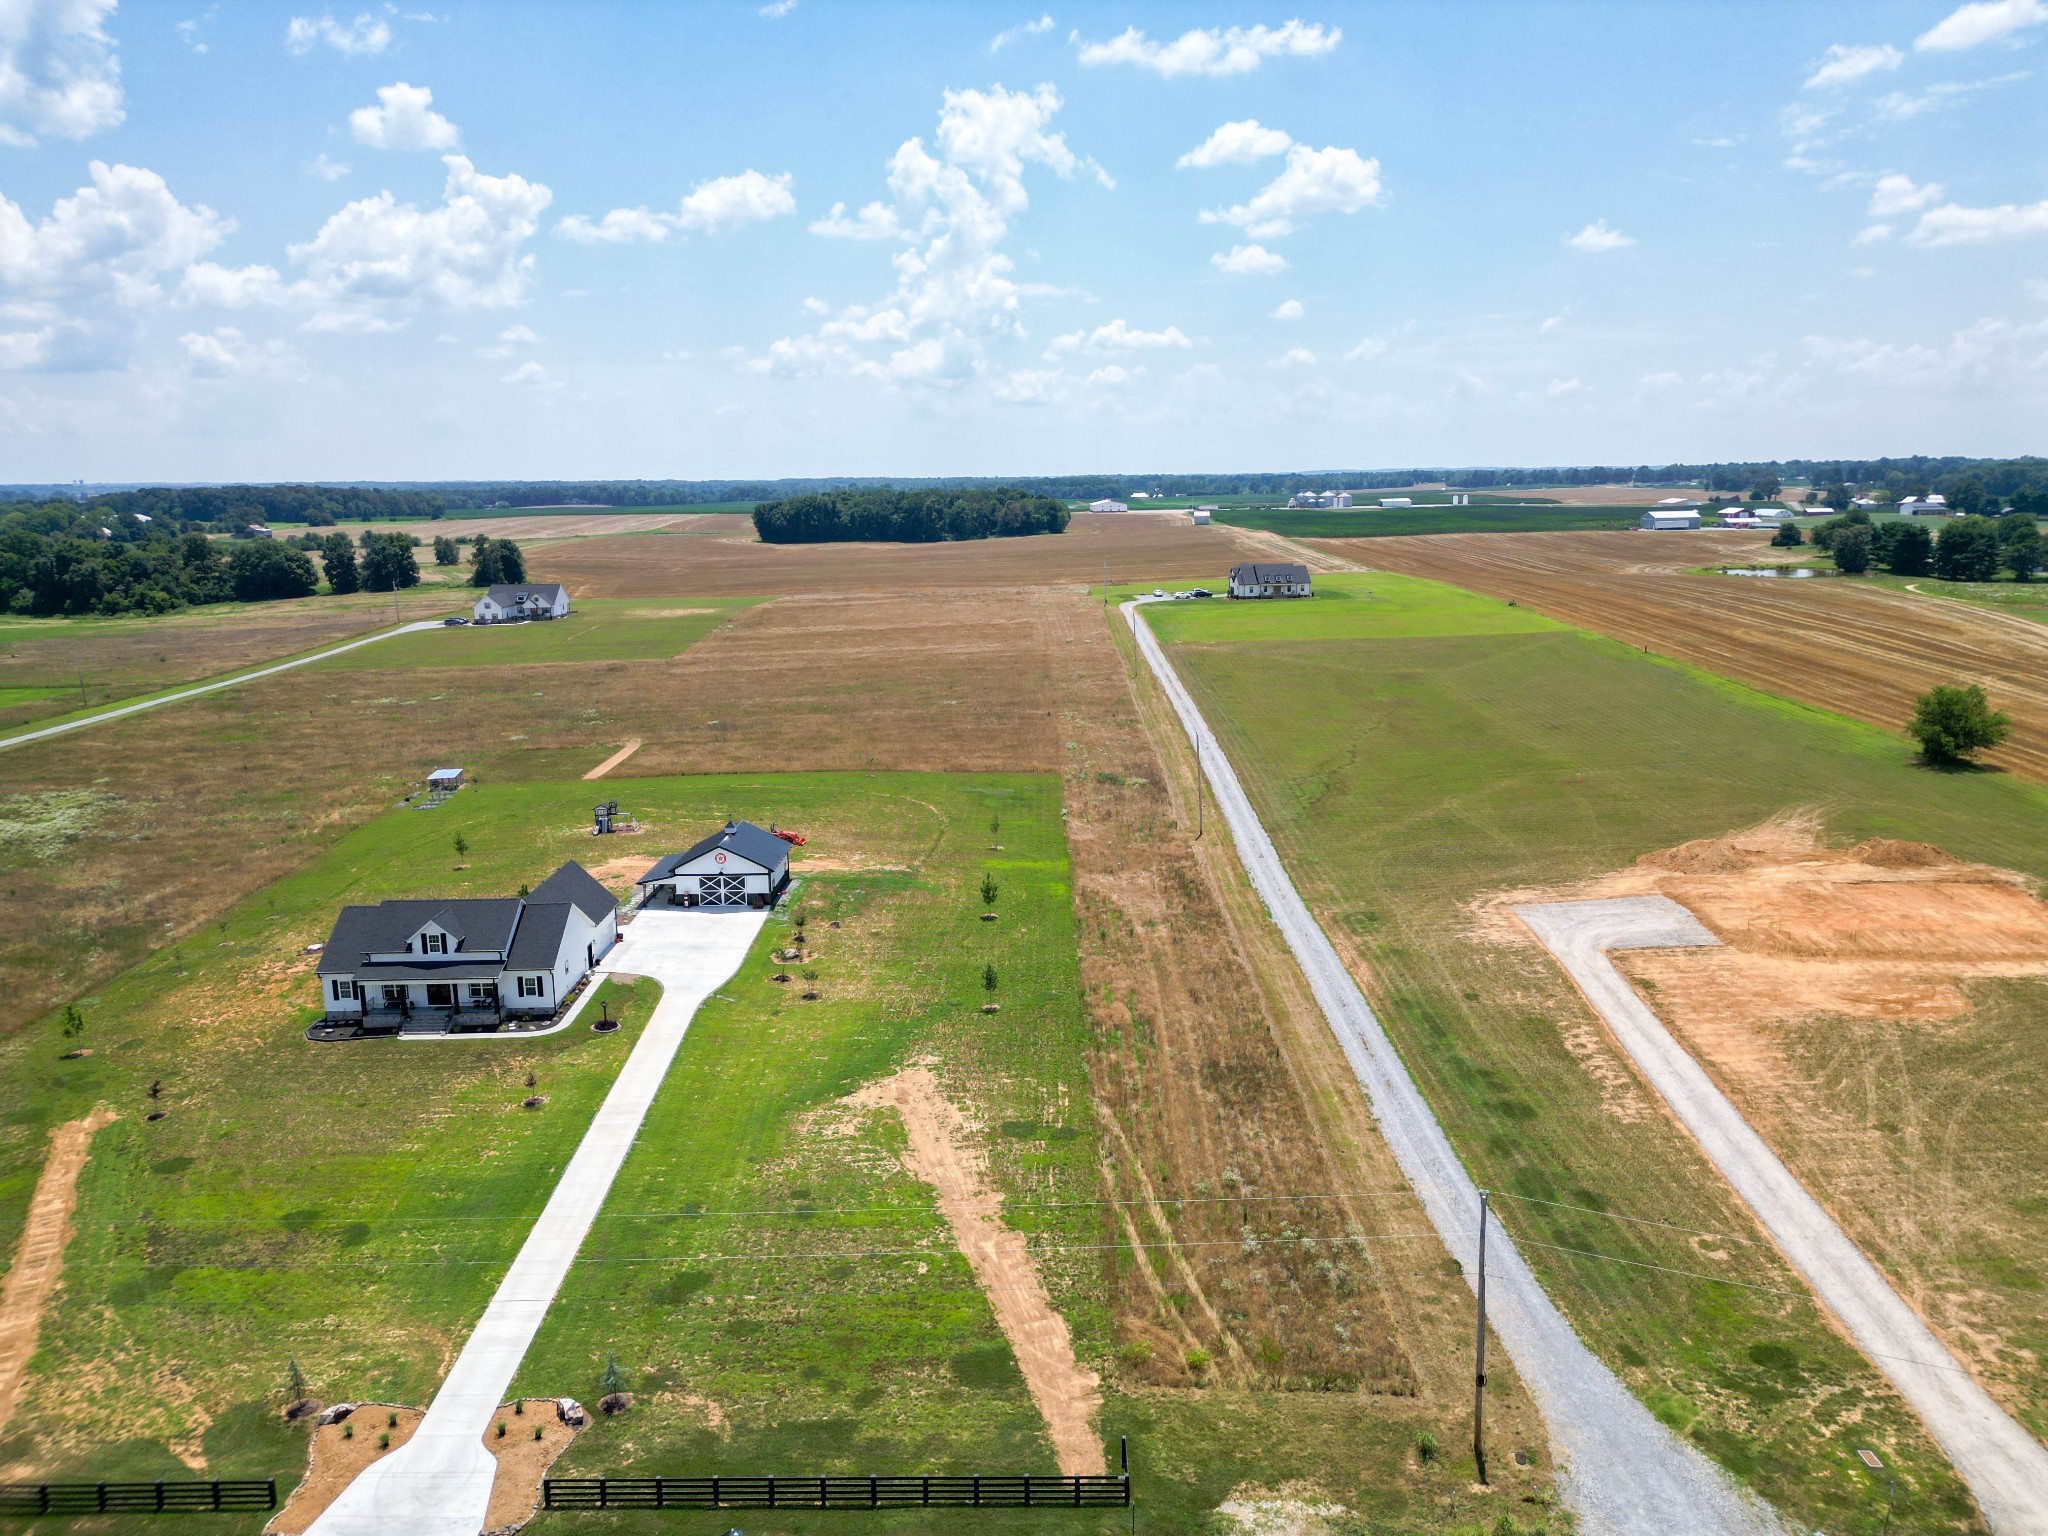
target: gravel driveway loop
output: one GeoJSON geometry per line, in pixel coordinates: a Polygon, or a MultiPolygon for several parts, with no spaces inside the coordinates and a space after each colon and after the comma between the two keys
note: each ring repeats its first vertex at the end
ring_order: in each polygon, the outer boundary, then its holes
{"type": "Polygon", "coordinates": [[[1975,1496],[1992,1530],[2003,1536],[2048,1536],[2048,1450],[1998,1406],[1779,1159],[1605,955],[1611,949],[1711,945],[1719,942],[1686,908],[1662,895],[1524,906],[1513,909],[1567,970],[1639,1068],[1772,1235],[1778,1246],[1871,1359],[1907,1399],[1975,1496]]]}
{"type": "MultiPolygon", "coordinates": [[[[1488,1242],[1489,1318],[1549,1426],[1564,1499],[1577,1517],[1580,1536],[1762,1536],[1785,1531],[1770,1507],[1739,1488],[1721,1469],[1661,1425],[1574,1333],[1504,1234],[1497,1231],[1488,1242]]],[[[1141,651],[1198,748],[1200,760],[1249,877],[1290,946],[1373,1108],[1378,1124],[1433,1223],[1470,1281],[1475,1272],[1478,1192],[1354,980],[1302,901],[1232,769],[1137,609],[1147,598],[1121,605],[1141,651]]]]}
{"type": "Polygon", "coordinates": [[[361,1474],[311,1526],[309,1536],[477,1536],[487,1513],[497,1463],[482,1439],[644,1120],[696,1010],[707,996],[734,974],[766,920],[767,912],[642,911],[598,969],[654,978],[663,984],[663,995],[527,1239],[410,1440],[361,1474]]]}

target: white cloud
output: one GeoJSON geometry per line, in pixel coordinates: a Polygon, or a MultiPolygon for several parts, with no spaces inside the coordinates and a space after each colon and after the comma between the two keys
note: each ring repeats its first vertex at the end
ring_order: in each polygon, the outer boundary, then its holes
{"type": "Polygon", "coordinates": [[[253,343],[236,327],[218,327],[209,333],[189,332],[177,338],[186,351],[187,369],[196,376],[215,378],[251,374],[283,375],[297,372],[297,357],[281,342],[253,343]]]}
{"type": "Polygon", "coordinates": [[[1957,51],[1973,48],[2005,37],[2018,30],[2048,22],[2048,5],[2041,0],[1976,0],[1962,6],[1914,41],[1915,50],[1957,51]]]}
{"type": "Polygon", "coordinates": [[[1051,14],[1043,14],[1035,20],[1026,22],[1010,28],[1000,33],[990,42],[990,53],[999,52],[1012,43],[1024,38],[1041,35],[1055,26],[1051,14]]]}
{"type": "Polygon", "coordinates": [[[1105,387],[1114,387],[1122,385],[1143,374],[1143,369],[1129,370],[1120,365],[1110,364],[1095,369],[1087,376],[1086,383],[1092,386],[1105,387]]]}
{"type": "Polygon", "coordinates": [[[801,306],[806,313],[821,316],[830,313],[830,307],[825,301],[814,296],[807,296],[802,302],[801,306]]]}
{"type": "Polygon", "coordinates": [[[383,19],[367,14],[360,14],[348,25],[339,24],[330,13],[316,17],[293,17],[288,24],[285,45],[293,54],[305,55],[317,46],[324,46],[347,57],[365,57],[383,54],[392,40],[391,28],[383,19]]]}
{"type": "Polygon", "coordinates": [[[1226,163],[1245,163],[1284,153],[1294,145],[1291,136],[1282,130],[1264,127],[1255,118],[1221,124],[1199,147],[1181,156],[1176,163],[1181,167],[1207,168],[1226,163]]]}
{"type": "Polygon", "coordinates": [[[1866,226],[1852,240],[1852,245],[1863,245],[1881,242],[1891,237],[1894,232],[1894,227],[1891,223],[1880,222],[1866,226]]]}
{"type": "Polygon", "coordinates": [[[2048,199],[2031,205],[2003,205],[1979,209],[1949,203],[1926,210],[1906,238],[1912,245],[1932,247],[1980,243],[2048,234],[2048,199]]]}
{"type": "Polygon", "coordinates": [[[1018,284],[1011,275],[1014,262],[1001,248],[1012,217],[1028,206],[1024,171],[1034,163],[1068,179],[1085,164],[1049,125],[1062,104],[1056,89],[1044,84],[1032,92],[946,90],[931,150],[917,136],[902,143],[888,163],[889,202],[871,204],[854,220],[840,207],[813,227],[818,233],[878,237],[898,232],[907,243],[891,257],[897,279],[893,291],[878,303],[850,306],[812,335],[782,338],[748,366],[773,373],[838,372],[867,377],[884,383],[955,387],[977,376],[985,369],[984,337],[1021,334],[1021,302],[1043,286],[1018,284]],[[894,348],[880,359],[861,349],[894,348]]]}
{"type": "Polygon", "coordinates": [[[644,207],[613,209],[597,220],[576,213],[557,222],[556,235],[586,244],[665,241],[673,230],[696,230],[719,234],[749,223],[795,212],[795,201],[789,189],[792,178],[787,173],[771,178],[751,169],[737,175],[702,182],[682,198],[677,214],[656,212],[644,207]]]}
{"type": "Polygon", "coordinates": [[[50,215],[33,223],[19,206],[0,195],[0,326],[0,352],[15,366],[85,369],[119,365],[133,341],[138,314],[163,299],[158,279],[191,265],[220,243],[234,225],[203,205],[185,206],[172,194],[161,176],[145,169],[91,162],[91,184],[54,203],[50,215]]]}
{"type": "Polygon", "coordinates": [[[896,239],[905,234],[892,207],[878,201],[865,205],[858,214],[850,217],[845,214],[845,202],[835,202],[826,216],[811,223],[809,232],[822,236],[857,240],[896,239]]]}
{"type": "Polygon", "coordinates": [[[682,199],[676,227],[716,233],[795,212],[796,204],[790,189],[792,177],[788,172],[771,177],[750,168],[738,174],[701,183],[682,199]]]}
{"type": "Polygon", "coordinates": [[[178,21],[174,29],[182,42],[197,55],[210,52],[210,44],[201,39],[201,33],[217,19],[219,4],[215,3],[199,16],[178,21]]]}
{"type": "Polygon", "coordinates": [[[1680,386],[1683,382],[1682,374],[1674,371],[1662,371],[1644,375],[1640,381],[1643,388],[1647,390],[1662,390],[1680,386]]]}
{"type": "Polygon", "coordinates": [[[1236,224],[1257,240],[1289,235],[1301,221],[1326,212],[1354,213],[1383,200],[1378,159],[1361,157],[1353,148],[1327,147],[1318,151],[1298,143],[1288,150],[1285,169],[1245,204],[1201,214],[1202,222],[1236,224]]]}
{"type": "Polygon", "coordinates": [[[1634,238],[1609,227],[1603,219],[1591,223],[1575,234],[1564,236],[1564,243],[1573,249],[1589,253],[1602,253],[1633,246],[1636,242],[1634,238]]]}
{"type": "Polygon", "coordinates": [[[1901,344],[1864,338],[1805,337],[1802,344],[1810,362],[1897,388],[1920,392],[2003,378],[2018,386],[2022,380],[2037,379],[2048,356],[2048,320],[2025,323],[1986,317],[1952,334],[1943,345],[1901,344]]]}
{"type": "Polygon", "coordinates": [[[797,8],[799,0],[773,0],[759,8],[759,15],[767,19],[780,19],[787,16],[797,8]]]}
{"type": "Polygon", "coordinates": [[[672,219],[642,207],[630,209],[613,209],[596,222],[581,214],[566,216],[555,225],[555,235],[585,244],[624,243],[642,239],[654,242],[666,241],[671,230],[672,219]]]}
{"type": "Polygon", "coordinates": [[[280,305],[288,300],[288,292],[280,274],[274,267],[262,264],[232,269],[212,262],[198,262],[185,269],[175,300],[182,307],[202,307],[237,310],[280,305]]]}
{"type": "Polygon", "coordinates": [[[1944,192],[1940,183],[1915,184],[1904,174],[1888,173],[1878,178],[1866,213],[1873,219],[1884,219],[1919,211],[1940,200],[1944,192]]]}
{"type": "Polygon", "coordinates": [[[1547,398],[1555,399],[1582,392],[1585,387],[1577,377],[1567,379],[1552,379],[1543,392],[1547,398]]]}
{"type": "Polygon", "coordinates": [[[1048,361],[1085,348],[1094,352],[1106,352],[1171,348],[1188,349],[1193,343],[1178,327],[1170,325],[1160,331],[1147,331],[1131,327],[1121,317],[1096,328],[1091,332],[1080,330],[1058,337],[1052,342],[1045,355],[1048,361]]]}
{"type": "Polygon", "coordinates": [[[557,383],[550,371],[537,361],[528,360],[509,372],[500,376],[500,382],[539,388],[557,388],[557,383]]]}
{"type": "Polygon", "coordinates": [[[1372,360],[1384,354],[1387,349],[1387,343],[1383,339],[1367,336],[1343,354],[1343,360],[1349,362],[1372,360]]]}
{"type": "Polygon", "coordinates": [[[1032,405],[1049,404],[1060,397],[1067,377],[1058,369],[1027,369],[1015,371],[996,380],[990,390],[997,400],[1008,403],[1032,405]]]}
{"type": "Polygon", "coordinates": [[[2019,71],[1976,81],[1950,81],[1936,82],[1918,93],[1893,92],[1879,99],[1875,105],[1875,114],[1881,120],[1891,122],[1908,121],[1923,114],[1959,105],[1976,94],[1997,86],[2029,78],[2030,71],[2019,71]]]}
{"type": "Polygon", "coordinates": [[[349,204],[330,217],[311,241],[289,247],[289,257],[306,271],[292,294],[312,307],[309,325],[317,329],[386,329],[421,308],[484,309],[512,307],[525,302],[535,259],[523,249],[553,197],[549,187],[514,175],[494,177],[478,173],[466,156],[444,156],[447,173],[442,204],[425,209],[396,201],[388,191],[349,204]]]}
{"type": "Polygon", "coordinates": [[[514,325],[499,332],[496,345],[477,349],[477,357],[487,360],[501,360],[516,356],[520,347],[538,345],[542,339],[531,328],[524,325],[514,325]]]}
{"type": "Polygon", "coordinates": [[[1876,72],[1895,70],[1903,63],[1904,53],[1889,45],[1854,46],[1837,44],[1828,49],[1821,63],[1803,84],[1809,89],[1842,86],[1876,72]]]}
{"type": "Polygon", "coordinates": [[[1280,304],[1272,313],[1271,318],[1284,321],[1294,321],[1303,318],[1305,310],[1299,300],[1289,299],[1280,304]]]}
{"type": "Polygon", "coordinates": [[[346,163],[333,161],[322,151],[305,167],[307,174],[329,182],[338,180],[349,174],[351,167],[346,163]]]}
{"type": "Polygon", "coordinates": [[[400,151],[454,149],[460,137],[452,122],[431,109],[432,90],[400,82],[377,90],[378,106],[358,108],[350,114],[350,128],[356,141],[373,148],[400,151]]]}
{"type": "Polygon", "coordinates": [[[5,0],[0,5],[0,144],[29,148],[39,135],[78,139],[115,127],[125,118],[117,57],[101,23],[114,8],[114,0],[5,0]]]}
{"type": "Polygon", "coordinates": [[[1084,66],[1127,64],[1149,69],[1167,78],[1188,75],[1234,75],[1256,70],[1267,57],[1313,57],[1329,53],[1340,43],[1341,29],[1291,20],[1276,28],[1265,26],[1191,29],[1172,41],[1156,42],[1134,26],[1110,41],[1081,45],[1079,59],[1084,66]]]}
{"type": "Polygon", "coordinates": [[[1211,256],[1211,264],[1217,271],[1229,275],[1272,275],[1287,268],[1286,258],[1257,244],[1233,246],[1229,253],[1218,253],[1211,256]]]}
{"type": "Polygon", "coordinates": [[[1315,366],[1318,362],[1317,356],[1309,349],[1297,347],[1289,350],[1275,361],[1275,367],[1315,366]]]}
{"type": "Polygon", "coordinates": [[[1565,323],[1565,317],[1561,315],[1554,315],[1545,318],[1538,326],[1539,334],[1550,334],[1562,328],[1565,323]]]}

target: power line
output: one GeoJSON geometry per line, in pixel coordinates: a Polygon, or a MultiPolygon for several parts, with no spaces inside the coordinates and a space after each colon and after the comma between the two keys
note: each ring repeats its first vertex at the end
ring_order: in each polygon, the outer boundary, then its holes
{"type": "Polygon", "coordinates": [[[1598,1215],[1613,1220],[1724,1241],[1752,1244],[1758,1243],[1758,1239],[1686,1227],[1662,1218],[1642,1218],[1608,1210],[1529,1196],[1498,1190],[1491,1190],[1493,1196],[1561,1209],[1598,1215]]]}

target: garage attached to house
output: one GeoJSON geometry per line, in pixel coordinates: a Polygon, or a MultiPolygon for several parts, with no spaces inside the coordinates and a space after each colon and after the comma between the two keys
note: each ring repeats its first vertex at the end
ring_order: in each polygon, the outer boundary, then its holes
{"type": "Polygon", "coordinates": [[[773,833],[747,821],[729,821],[722,829],[684,851],[658,860],[637,882],[647,907],[724,908],[758,908],[772,905],[789,883],[789,843],[773,833]]]}

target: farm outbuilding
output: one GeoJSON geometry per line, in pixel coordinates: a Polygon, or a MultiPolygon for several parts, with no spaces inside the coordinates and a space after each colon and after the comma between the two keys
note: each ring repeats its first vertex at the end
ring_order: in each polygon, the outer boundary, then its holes
{"type": "Polygon", "coordinates": [[[1191,515],[1193,523],[1199,526],[1211,525],[1215,508],[1203,506],[1192,509],[1191,515]]]}
{"type": "Polygon", "coordinates": [[[1312,595],[1310,576],[1305,565],[1293,563],[1244,563],[1232,568],[1229,579],[1229,595],[1233,598],[1305,598],[1312,595]]]}
{"type": "Polygon", "coordinates": [[[1701,516],[1697,510],[1652,508],[1642,514],[1639,526],[1647,530],[1695,530],[1701,528],[1701,516]]]}
{"type": "Polygon", "coordinates": [[[1103,499],[1089,503],[1088,510],[1092,513],[1120,513],[1129,511],[1128,505],[1124,502],[1112,499],[1103,499]]]}
{"type": "Polygon", "coordinates": [[[1946,516],[1951,514],[1944,495],[1934,494],[1923,497],[1902,499],[1896,506],[1900,513],[1911,516],[1946,516]]]}
{"type": "Polygon", "coordinates": [[[757,825],[746,821],[729,821],[724,827],[684,851],[660,859],[637,881],[646,905],[693,908],[758,908],[772,905],[789,883],[790,842],[757,825]]]}

